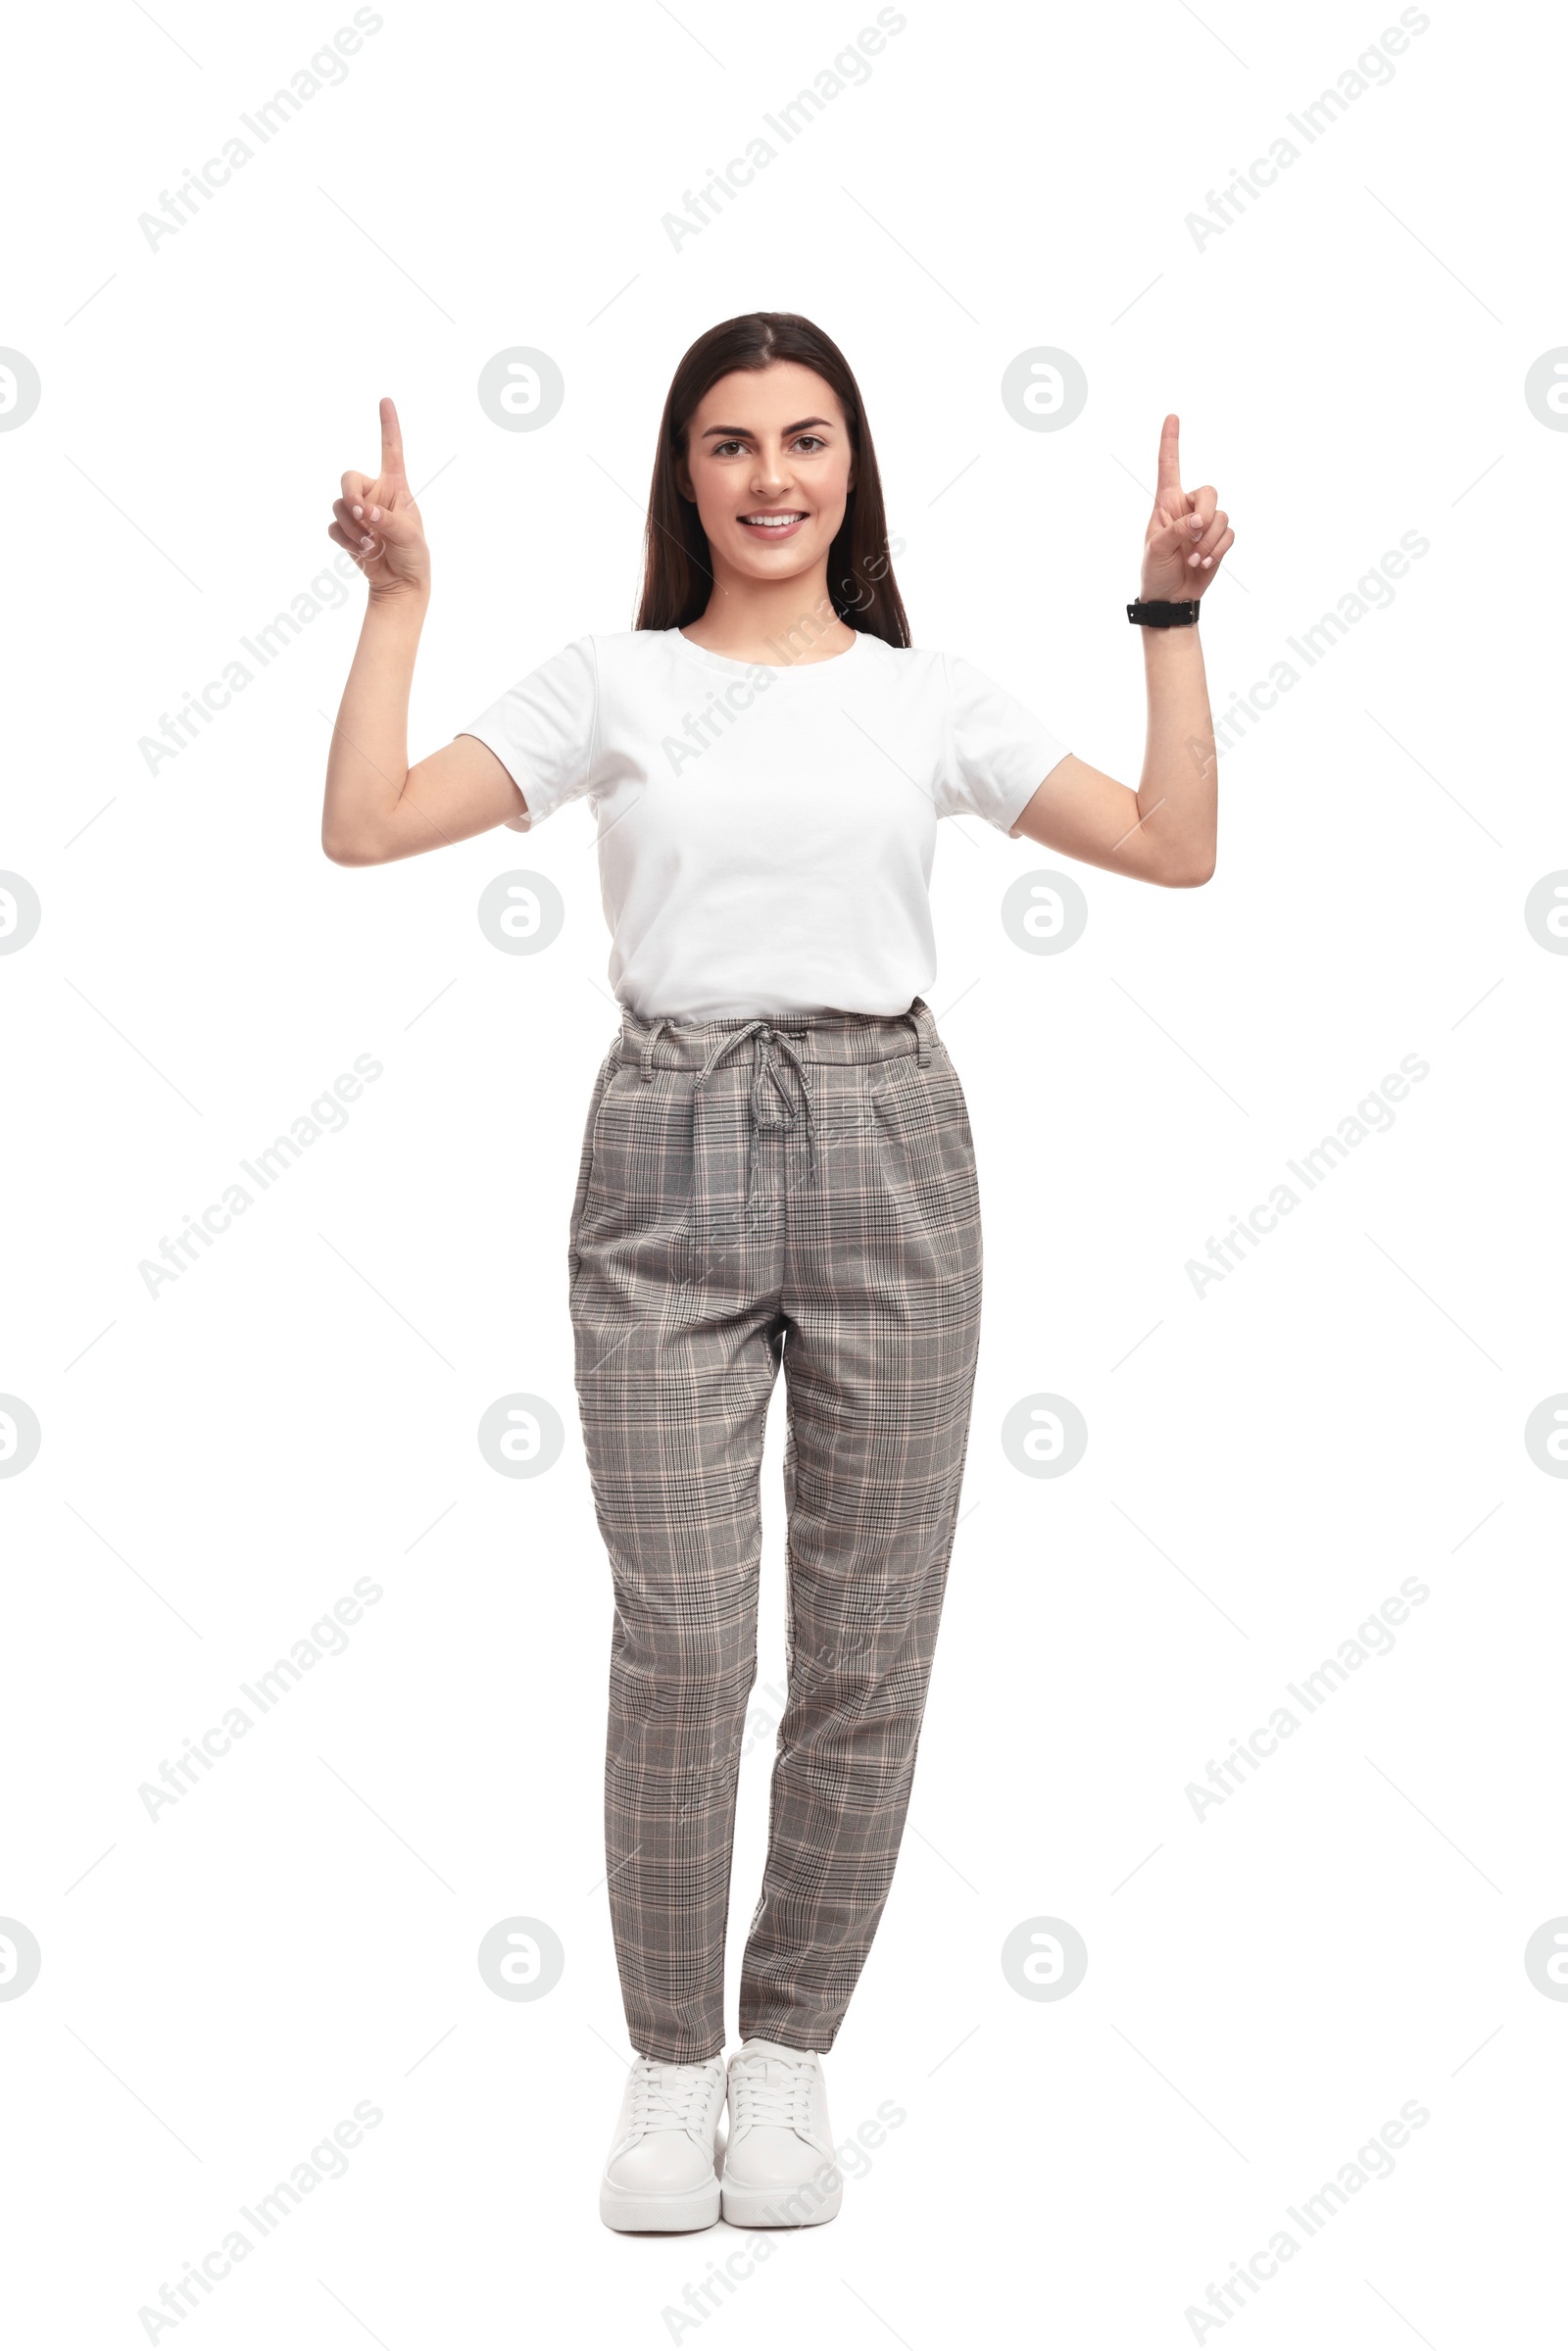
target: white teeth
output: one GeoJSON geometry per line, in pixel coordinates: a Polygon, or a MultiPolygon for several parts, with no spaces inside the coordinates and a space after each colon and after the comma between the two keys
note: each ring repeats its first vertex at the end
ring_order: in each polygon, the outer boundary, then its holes
{"type": "Polygon", "coordinates": [[[784,515],[764,515],[745,516],[741,518],[748,526],[766,528],[781,528],[806,518],[801,513],[784,515]]]}

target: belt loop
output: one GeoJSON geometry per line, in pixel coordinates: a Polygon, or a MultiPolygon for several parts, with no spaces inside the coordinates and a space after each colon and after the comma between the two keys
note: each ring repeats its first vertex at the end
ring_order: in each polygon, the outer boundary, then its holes
{"type": "Polygon", "coordinates": [[[666,1017],[662,1017],[653,1023],[646,1036],[641,1053],[641,1078],[643,1083],[653,1083],[652,1054],[663,1030],[668,1024],[666,1017]]]}
{"type": "Polygon", "coordinates": [[[918,1065],[922,1070],[930,1066],[933,1050],[938,1041],[934,1017],[926,1001],[917,996],[912,1001],[907,1016],[913,1025],[917,1042],[918,1065]]]}

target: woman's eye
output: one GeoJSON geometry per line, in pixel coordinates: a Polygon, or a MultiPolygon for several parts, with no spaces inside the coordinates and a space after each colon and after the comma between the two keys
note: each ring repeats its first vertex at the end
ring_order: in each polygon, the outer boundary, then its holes
{"type": "MultiPolygon", "coordinates": [[[[826,447],[825,442],[820,436],[808,434],[798,436],[792,446],[811,454],[826,447]]],[[[721,457],[740,450],[743,446],[739,441],[731,440],[713,446],[711,454],[716,457],[721,457]]]]}

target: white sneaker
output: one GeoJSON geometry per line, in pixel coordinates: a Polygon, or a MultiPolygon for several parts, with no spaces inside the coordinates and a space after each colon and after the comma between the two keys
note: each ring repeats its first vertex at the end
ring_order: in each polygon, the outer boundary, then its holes
{"type": "Polygon", "coordinates": [[[742,2228],[820,2225],[834,2218],[841,2209],[843,2182],[834,2152],[820,2055],[755,2038],[730,2060],[727,2077],[729,2130],[721,2181],[722,2216],[726,2222],[742,2228]]]}
{"type": "Polygon", "coordinates": [[[715,2225],[721,2212],[715,2142],[726,2078],[721,2054],[702,2064],[679,2064],[637,2057],[630,2070],[613,2140],[601,2184],[600,2213],[605,2225],[620,2230],[682,2231],[715,2225]]]}

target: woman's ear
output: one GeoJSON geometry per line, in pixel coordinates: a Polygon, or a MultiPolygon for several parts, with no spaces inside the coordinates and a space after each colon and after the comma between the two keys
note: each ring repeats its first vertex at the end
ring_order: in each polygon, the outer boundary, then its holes
{"type": "Polygon", "coordinates": [[[686,457],[682,455],[677,459],[674,470],[675,483],[679,493],[688,503],[696,503],[686,457]]]}

